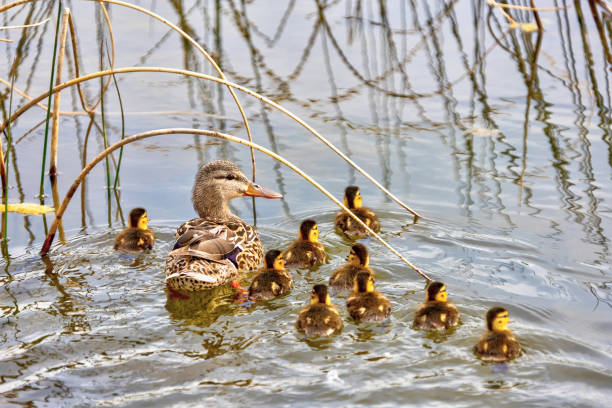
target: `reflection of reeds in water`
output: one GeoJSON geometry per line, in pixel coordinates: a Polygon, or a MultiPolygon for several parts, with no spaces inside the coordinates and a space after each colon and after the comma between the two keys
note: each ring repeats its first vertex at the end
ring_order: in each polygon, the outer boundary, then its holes
{"type": "MultiPolygon", "coordinates": [[[[573,179],[585,179],[590,221],[586,227],[595,240],[602,240],[601,220],[597,215],[596,179],[588,135],[591,119],[596,119],[612,165],[612,144],[610,136],[610,94],[607,74],[602,85],[600,71],[607,72],[610,66],[609,40],[612,26],[599,1],[589,1],[590,14],[597,32],[598,44],[591,44],[584,24],[586,17],[580,2],[555,1],[555,10],[540,12],[555,16],[564,59],[563,64],[569,77],[564,78],[558,67],[547,67],[538,56],[547,31],[527,32],[509,28],[508,17],[483,2],[471,2],[474,47],[471,54],[464,44],[469,43],[455,9],[463,2],[453,1],[440,5],[422,1],[402,2],[399,7],[401,28],[394,28],[399,8],[384,2],[365,2],[359,0],[348,3],[346,19],[349,45],[357,47],[360,56],[355,57],[342,42],[337,24],[328,23],[328,17],[342,2],[315,2],[311,32],[306,31],[300,59],[282,75],[267,62],[266,50],[258,46],[262,41],[270,49],[277,47],[287,32],[295,13],[293,1],[287,4],[277,22],[257,23],[248,12],[252,4],[215,1],[214,24],[208,24],[209,10],[204,10],[206,17],[205,31],[199,38],[214,38],[217,72],[223,78],[222,65],[242,85],[250,78],[234,67],[232,53],[224,52],[221,25],[228,21],[236,27],[249,53],[256,91],[290,103],[296,103],[308,112],[319,113],[311,101],[301,101],[292,91],[293,84],[300,79],[305,66],[321,43],[332,109],[322,115],[337,125],[343,150],[348,151],[352,129],[363,132],[374,122],[378,163],[382,170],[383,186],[388,187],[392,181],[390,161],[394,140],[399,139],[400,150],[408,145],[402,136],[407,127],[429,127],[450,148],[463,203],[472,203],[473,190],[485,191],[489,188],[479,174],[492,173],[496,191],[503,189],[497,176],[508,173],[519,187],[519,203],[532,207],[529,180],[531,174],[528,157],[529,125],[535,121],[541,123],[551,154],[558,190],[570,213],[578,217],[582,213],[573,179]],[[486,62],[490,55],[501,55],[516,67],[526,95],[522,138],[518,143],[502,133],[494,113],[496,103],[489,101],[486,62]],[[581,163],[577,171],[569,164],[565,153],[576,148],[560,135],[541,77],[564,87],[570,95],[577,117],[575,124],[579,131],[581,163]],[[364,88],[370,104],[371,121],[366,124],[354,123],[344,104],[363,96],[364,88]],[[424,100],[438,98],[448,123],[455,125],[444,134],[435,127],[435,113],[425,109],[424,100]],[[499,131],[498,136],[489,138],[482,153],[476,150],[472,130],[476,125],[499,131]],[[411,77],[411,67],[416,61],[427,64],[433,81],[416,83],[411,77]],[[468,115],[459,114],[457,88],[467,84],[472,93],[468,115]],[[352,76],[357,85],[339,88],[336,79],[341,68],[352,76]],[[449,38],[457,45],[458,55],[444,55],[449,38]],[[417,122],[402,120],[407,111],[414,112],[417,122]],[[579,21],[579,33],[572,33],[571,18],[579,21]],[[498,157],[488,161],[477,161],[480,154],[498,157]],[[603,60],[596,58],[595,47],[602,50],[603,60]],[[583,75],[577,61],[584,61],[583,75]]],[[[188,10],[183,2],[171,1],[171,8],[178,16],[178,24],[167,24],[169,31],[183,34],[183,65],[186,70],[201,72],[210,68],[198,62],[200,55],[212,60],[194,38],[198,35],[198,25],[192,23],[198,3],[188,10]]],[[[228,83],[207,81],[189,77],[188,97],[192,108],[200,104],[210,113],[225,117],[223,95],[228,83]]],[[[98,124],[94,111],[112,81],[122,103],[115,73],[107,77],[97,103],[86,105],[80,86],[78,90],[84,110],[90,117],[89,129],[97,129],[100,136],[107,132],[107,123],[98,124]]],[[[23,34],[13,69],[17,73],[29,45],[41,37],[51,24],[32,28],[32,35],[23,34]]],[[[54,9],[48,3],[32,1],[22,5],[30,20],[52,17],[54,9]]],[[[537,23],[539,12],[528,9],[505,9],[504,13],[518,23],[537,23]]],[[[261,103],[259,115],[265,127],[272,150],[278,151],[277,137],[265,107],[261,103]]],[[[71,18],[66,16],[72,43],[72,65],[77,78],[79,74],[77,34],[71,18]]],[[[100,43],[100,66],[114,67],[114,41],[109,38],[110,52],[100,43]]],[[[112,38],[112,29],[106,11],[97,23],[98,30],[112,38]]],[[[114,188],[118,186],[122,157],[108,159],[115,164],[114,188]]],[[[211,114],[210,127],[224,130],[225,119],[213,120],[211,114]]],[[[166,33],[145,55],[142,61],[170,36],[166,33]]],[[[82,188],[82,224],[85,225],[85,194],[82,188]]],[[[53,115],[60,118],[58,92],[53,115]]],[[[83,168],[86,163],[87,135],[83,145],[83,168]]],[[[504,208],[502,198],[497,194],[495,207],[504,208]]],[[[276,165],[278,184],[283,185],[283,176],[276,165]]],[[[349,179],[355,180],[355,170],[349,165],[349,179]]],[[[246,115],[242,112],[245,130],[249,133],[246,115]]],[[[123,111],[122,115],[121,138],[125,137],[123,111]]],[[[5,17],[10,5],[0,7],[5,17]]],[[[117,1],[105,1],[123,7],[128,7],[117,1]]],[[[137,6],[130,5],[130,9],[142,12],[137,6]]],[[[149,12],[149,18],[162,18],[149,12]]],[[[31,88],[29,79],[24,93],[31,88]]],[[[108,163],[107,176],[113,170],[108,163]]],[[[225,150],[226,156],[231,157],[231,150],[225,150]]],[[[197,145],[201,136],[194,136],[197,145]]]]}

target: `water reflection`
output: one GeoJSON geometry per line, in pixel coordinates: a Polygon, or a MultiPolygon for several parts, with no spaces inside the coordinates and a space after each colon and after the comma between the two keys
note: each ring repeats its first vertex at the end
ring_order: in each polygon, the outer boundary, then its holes
{"type": "MultiPolygon", "coordinates": [[[[311,285],[324,282],[345,257],[348,241],[331,232],[335,208],[282,166],[258,156],[258,177],[273,179],[285,197],[280,206],[258,205],[259,230],[266,248],[287,246],[301,218],[318,219],[331,262],[311,271],[296,271],[294,291],[272,302],[250,305],[237,302],[231,286],[179,297],[163,288],[163,268],[176,226],[193,215],[188,193],[198,164],[217,158],[231,159],[246,169],[249,157],[244,148],[195,137],[188,142],[178,137],[128,146],[121,167],[120,190],[107,202],[105,169],[92,173],[81,186],[79,210],[74,202],[64,217],[67,242],[41,261],[37,255],[49,219],[8,214],[9,242],[3,244],[0,302],[1,390],[4,400],[17,405],[39,400],[51,405],[165,405],[225,398],[232,403],[235,389],[249,405],[319,405],[430,404],[478,406],[485,398],[490,405],[600,405],[609,392],[612,363],[608,355],[612,298],[609,240],[612,162],[609,17],[597,2],[554,0],[555,11],[505,10],[517,23],[542,23],[538,33],[511,28],[503,12],[483,1],[289,1],[274,9],[265,1],[156,1],[151,7],[198,40],[213,56],[229,79],[266,95],[303,118],[398,195],[423,210],[423,218],[412,222],[372,187],[283,116],[240,94],[257,142],[289,158],[339,196],[346,185],[357,184],[381,216],[383,235],[414,263],[452,286],[452,297],[462,311],[462,325],[448,332],[418,332],[409,327],[424,285],[375,242],[368,242],[381,291],[389,295],[393,310],[392,321],[379,325],[355,324],[338,301],[346,327],[329,339],[307,339],[294,330],[295,318],[311,285]],[[516,320],[512,326],[528,352],[505,367],[482,363],[470,352],[481,331],[483,311],[497,303],[507,304],[516,320]],[[125,220],[121,209],[147,204],[161,231],[158,247],[141,258],[121,258],[112,253],[112,236],[125,220]],[[572,387],[571,400],[557,391],[572,387]]],[[[227,87],[201,80],[160,75],[117,76],[124,107],[126,135],[155,128],[192,126],[245,135],[227,87]]],[[[5,31],[7,63],[0,71],[0,79],[16,77],[16,87],[32,97],[47,88],[57,2],[34,1],[2,13],[4,26],[52,20],[36,28],[5,31]]],[[[214,74],[210,65],[173,31],[132,10],[110,4],[112,28],[117,40],[118,66],[170,66],[214,74]]],[[[83,114],[77,90],[66,91],[62,104],[59,198],[75,176],[102,148],[104,131],[113,142],[121,138],[120,110],[112,87],[105,99],[105,130],[99,113],[83,114]]],[[[9,201],[31,202],[38,193],[45,109],[35,108],[13,124],[14,144],[2,148],[10,152],[9,201]]],[[[75,15],[80,72],[92,72],[107,64],[109,32],[97,2],[65,2],[75,15]]],[[[7,118],[10,92],[5,86],[0,92],[0,113],[7,118]]],[[[83,86],[87,101],[99,98],[98,83],[83,86]]],[[[75,76],[75,61],[68,57],[68,76],[75,76]]],[[[117,156],[110,167],[111,176],[119,172],[117,156]]],[[[237,214],[249,206],[235,200],[237,214]]],[[[17,106],[28,98],[13,94],[17,106]]]]}

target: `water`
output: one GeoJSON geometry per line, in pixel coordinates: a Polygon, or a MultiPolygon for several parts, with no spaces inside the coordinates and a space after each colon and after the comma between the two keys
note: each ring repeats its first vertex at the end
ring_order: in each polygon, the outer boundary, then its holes
{"type": "MultiPolygon", "coordinates": [[[[219,157],[235,161],[250,175],[250,153],[243,147],[191,135],[162,136],[131,144],[125,149],[120,175],[120,197],[108,206],[103,162],[87,177],[83,199],[78,190],[64,217],[65,242],[57,238],[48,260],[37,256],[45,236],[43,217],[8,216],[9,243],[0,280],[0,401],[7,406],[198,406],[214,404],[261,406],[600,406],[611,394],[612,377],[610,235],[611,221],[610,68],[591,11],[585,3],[554,2],[569,9],[539,13],[544,29],[530,100],[531,61],[538,34],[509,30],[501,13],[485,4],[461,0],[446,5],[428,2],[390,2],[383,5],[357,1],[331,2],[319,13],[316,2],[294,2],[272,9],[264,2],[144,2],[140,5],[180,24],[216,56],[230,79],[270,97],[305,120],[422,216],[417,222],[296,123],[241,94],[256,142],[272,149],[305,170],[339,198],[346,184],[360,185],[365,205],[375,209],[381,220],[383,238],[434,279],[443,280],[462,314],[460,327],[440,336],[412,330],[413,313],[424,297],[424,281],[378,242],[366,240],[379,289],[392,301],[392,318],[383,324],[357,324],[349,319],[342,296],[334,298],[346,327],[330,339],[306,339],[293,328],[298,311],[307,303],[312,285],[324,282],[345,259],[350,242],[333,232],[334,205],[299,176],[262,154],[257,153],[257,182],[285,194],[284,200],[257,200],[257,227],[266,249],[286,247],[296,235],[301,219],[316,218],[331,261],[312,271],[294,271],[294,291],[271,302],[243,305],[229,285],[180,300],[165,291],[163,267],[178,224],[194,216],[190,201],[191,184],[199,164],[219,157]],[[505,365],[485,364],[470,351],[484,328],[483,313],[497,303],[509,308],[512,328],[525,350],[520,357],[505,365]],[[157,241],[154,250],[137,258],[115,253],[111,246],[130,207],[146,206],[157,241]]],[[[128,74],[117,77],[126,114],[126,135],[165,127],[195,127],[245,135],[236,109],[225,87],[166,74],[128,74]]],[[[214,74],[207,63],[158,22],[118,6],[110,6],[119,66],[170,66],[214,74]]],[[[51,24],[5,35],[17,41],[25,31],[27,42],[5,44],[6,63],[0,77],[7,80],[9,62],[19,56],[15,86],[34,97],[47,89],[53,28],[51,24]]],[[[87,137],[88,118],[67,114],[61,119],[59,190],[62,197],[80,170],[84,146],[89,161],[104,145],[95,130],[87,137]]],[[[16,145],[9,171],[9,200],[36,202],[43,132],[40,127],[16,145]]],[[[97,31],[105,29],[95,3],[64,2],[72,10],[78,30],[82,72],[94,72],[99,65],[97,31]]],[[[20,25],[31,10],[33,22],[56,16],[55,2],[37,2],[3,13],[3,25],[20,25]]],[[[107,131],[112,143],[121,137],[121,122],[116,94],[112,87],[105,101],[107,131]]],[[[42,109],[32,109],[12,127],[14,142],[44,118],[42,109]]],[[[248,222],[254,222],[250,199],[235,199],[231,208],[248,222]]],[[[62,95],[62,111],[82,111],[77,100],[68,91],[62,95]]],[[[523,23],[535,21],[530,12],[510,12],[523,23]]],[[[97,80],[87,86],[92,96],[100,85],[97,80]]],[[[248,273],[240,281],[246,287],[255,273],[248,273]]],[[[13,111],[25,102],[15,96],[13,111]]]]}

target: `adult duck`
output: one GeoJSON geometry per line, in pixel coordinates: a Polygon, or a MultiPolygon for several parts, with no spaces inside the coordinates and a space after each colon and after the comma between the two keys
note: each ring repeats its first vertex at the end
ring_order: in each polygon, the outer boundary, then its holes
{"type": "Polygon", "coordinates": [[[258,268],[263,255],[263,248],[256,230],[231,212],[228,206],[229,200],[242,196],[249,196],[269,198],[283,198],[280,194],[250,182],[236,164],[223,160],[217,160],[204,165],[200,168],[196,177],[192,193],[193,207],[200,217],[186,222],[179,227],[176,232],[177,240],[167,259],[165,268],[166,284],[170,289],[192,291],[202,290],[221,285],[237,277],[241,272],[258,268]]]}

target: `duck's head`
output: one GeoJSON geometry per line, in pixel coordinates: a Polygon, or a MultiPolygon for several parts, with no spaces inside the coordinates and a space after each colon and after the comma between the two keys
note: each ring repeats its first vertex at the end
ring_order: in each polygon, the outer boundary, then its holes
{"type": "Polygon", "coordinates": [[[437,281],[430,282],[426,290],[426,301],[433,301],[446,302],[448,294],[447,293],[446,286],[444,283],[437,281]]]}
{"type": "Polygon", "coordinates": [[[348,186],[345,190],[344,205],[350,209],[359,209],[362,205],[362,199],[359,187],[355,186],[348,186]]]}
{"type": "Polygon", "coordinates": [[[282,195],[271,190],[250,182],[237,165],[229,161],[221,160],[217,160],[201,166],[196,177],[192,193],[192,199],[194,208],[200,217],[205,218],[229,218],[231,215],[227,206],[228,201],[239,196],[249,196],[269,198],[282,198],[282,195]]]}
{"type": "Polygon", "coordinates": [[[285,260],[282,255],[281,251],[277,250],[269,250],[265,256],[265,269],[284,270],[285,268],[285,260]]]}
{"type": "Polygon", "coordinates": [[[359,272],[355,278],[354,289],[355,292],[361,293],[374,292],[374,278],[372,274],[368,272],[359,272]]]}
{"type": "Polygon", "coordinates": [[[327,286],[322,284],[318,284],[313,287],[310,297],[312,304],[324,304],[328,305],[331,304],[331,299],[329,295],[327,286]]]}
{"type": "Polygon", "coordinates": [[[300,226],[298,235],[299,239],[303,241],[318,242],[319,232],[317,223],[313,220],[309,219],[303,221],[300,226]]]}
{"type": "Polygon", "coordinates": [[[129,216],[129,226],[132,228],[136,228],[144,230],[148,229],[147,228],[149,219],[148,219],[146,210],[143,208],[135,208],[130,211],[129,216]]]}
{"type": "Polygon", "coordinates": [[[367,248],[363,244],[357,243],[352,246],[348,255],[347,259],[351,265],[355,267],[359,267],[368,266],[369,262],[369,254],[367,248]]]}
{"type": "Polygon", "coordinates": [[[496,306],[488,310],[485,317],[488,330],[493,331],[505,331],[506,327],[509,322],[509,315],[508,311],[504,308],[500,306],[496,306]]]}

